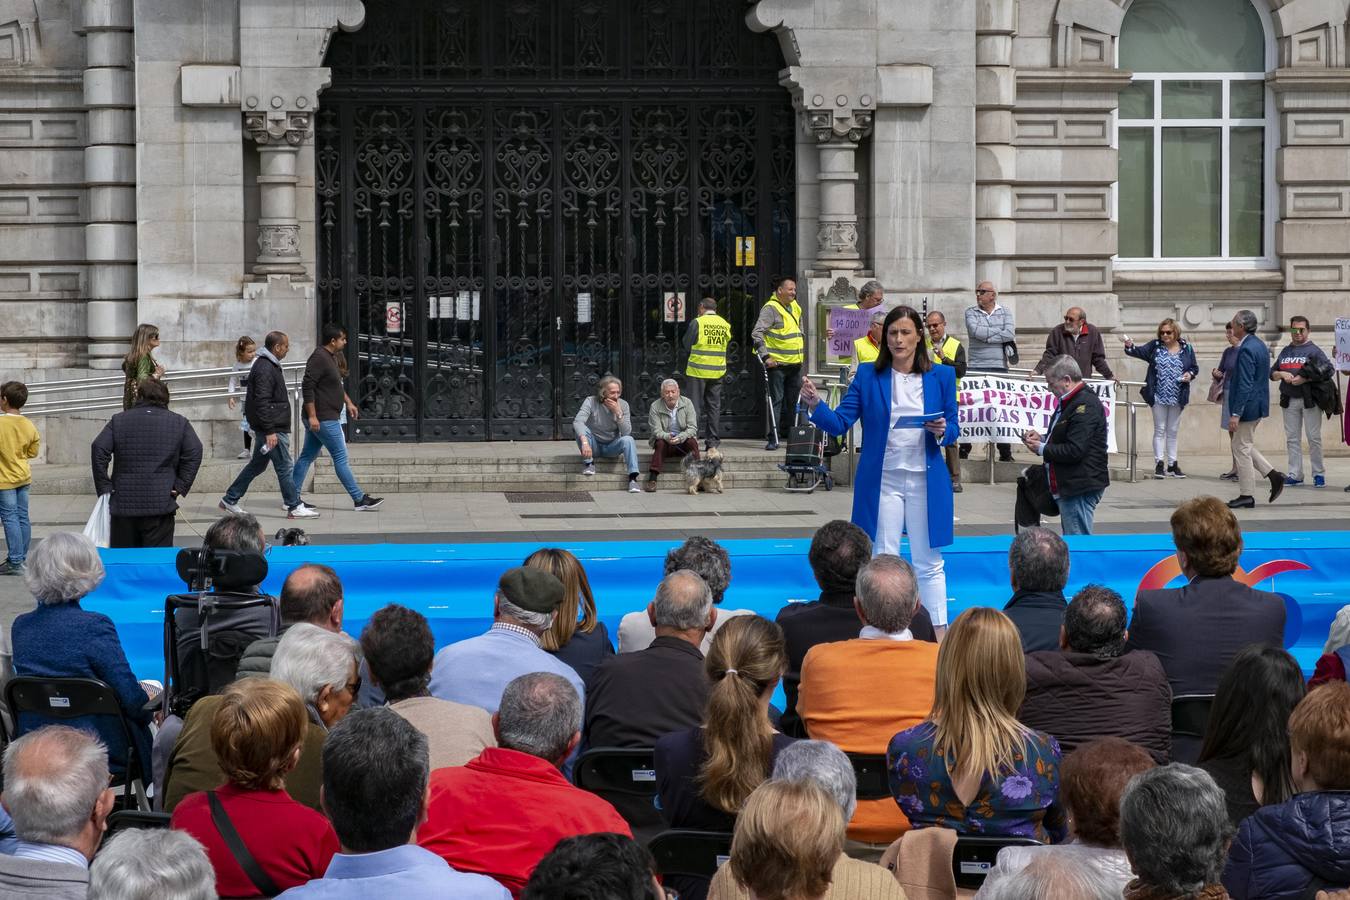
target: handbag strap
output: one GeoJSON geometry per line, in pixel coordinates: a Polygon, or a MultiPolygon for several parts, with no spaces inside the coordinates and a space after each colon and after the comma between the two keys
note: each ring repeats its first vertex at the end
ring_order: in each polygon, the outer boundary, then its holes
{"type": "Polygon", "coordinates": [[[207,795],[210,807],[212,820],[235,860],[255,887],[265,896],[272,897],[280,893],[280,889],[266,873],[247,848],[220,801],[215,791],[208,791],[207,795]]]}

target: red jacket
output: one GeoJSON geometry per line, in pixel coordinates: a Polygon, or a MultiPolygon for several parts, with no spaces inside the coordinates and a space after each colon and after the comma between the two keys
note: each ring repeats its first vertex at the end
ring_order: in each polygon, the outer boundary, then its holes
{"type": "Polygon", "coordinates": [[[445,859],[457,871],[490,875],[518,897],[536,865],[563,838],[596,832],[615,832],[631,836],[630,828],[607,801],[571,785],[553,765],[523,752],[490,747],[465,766],[437,769],[431,773],[428,818],[417,833],[417,843],[445,859]]]}
{"type": "MultiPolygon", "coordinates": [[[[282,891],[324,876],[332,857],[339,851],[339,842],[331,825],[324,816],[292,799],[285,791],[249,790],[227,783],[215,792],[245,845],[261,867],[282,891]]],[[[187,795],[175,808],[171,820],[171,827],[185,831],[204,845],[216,875],[216,892],[222,898],[245,898],[262,896],[240,867],[213,823],[206,792],[187,795]]]]}

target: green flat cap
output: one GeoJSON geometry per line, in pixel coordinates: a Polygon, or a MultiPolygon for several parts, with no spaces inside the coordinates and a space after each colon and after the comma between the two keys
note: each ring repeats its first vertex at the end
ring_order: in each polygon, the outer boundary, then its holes
{"type": "Polygon", "coordinates": [[[554,613],[563,600],[564,587],[561,581],[551,573],[536,568],[521,566],[506,571],[500,578],[498,589],[505,599],[516,606],[532,612],[543,613],[554,613]]]}

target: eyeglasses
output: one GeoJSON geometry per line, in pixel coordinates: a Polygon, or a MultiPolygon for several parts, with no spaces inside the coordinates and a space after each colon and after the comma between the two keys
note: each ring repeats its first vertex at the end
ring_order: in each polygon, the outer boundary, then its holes
{"type": "Polygon", "coordinates": [[[989,289],[976,289],[976,295],[980,295],[993,293],[993,291],[989,289]]]}
{"type": "Polygon", "coordinates": [[[1065,322],[1071,323],[1075,323],[1079,321],[1077,317],[1071,316],[1065,316],[1063,320],[1065,322]]]}
{"type": "Polygon", "coordinates": [[[1290,331],[1294,334],[1301,334],[1306,332],[1308,330],[1305,328],[1291,327],[1290,331]]]}
{"type": "Polygon", "coordinates": [[[1175,334],[1175,332],[1167,329],[1163,329],[1158,332],[1160,337],[1165,336],[1170,336],[1175,334]]]}

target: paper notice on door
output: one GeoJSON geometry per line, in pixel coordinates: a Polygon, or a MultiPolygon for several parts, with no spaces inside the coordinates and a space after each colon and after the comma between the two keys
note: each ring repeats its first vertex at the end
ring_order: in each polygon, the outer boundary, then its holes
{"type": "Polygon", "coordinates": [[[576,320],[577,324],[589,324],[592,319],[592,294],[588,292],[581,292],[577,294],[576,303],[576,320]]]}
{"type": "Polygon", "coordinates": [[[470,319],[471,313],[471,295],[469,291],[460,291],[455,299],[455,318],[462,321],[466,321],[470,319]]]}

